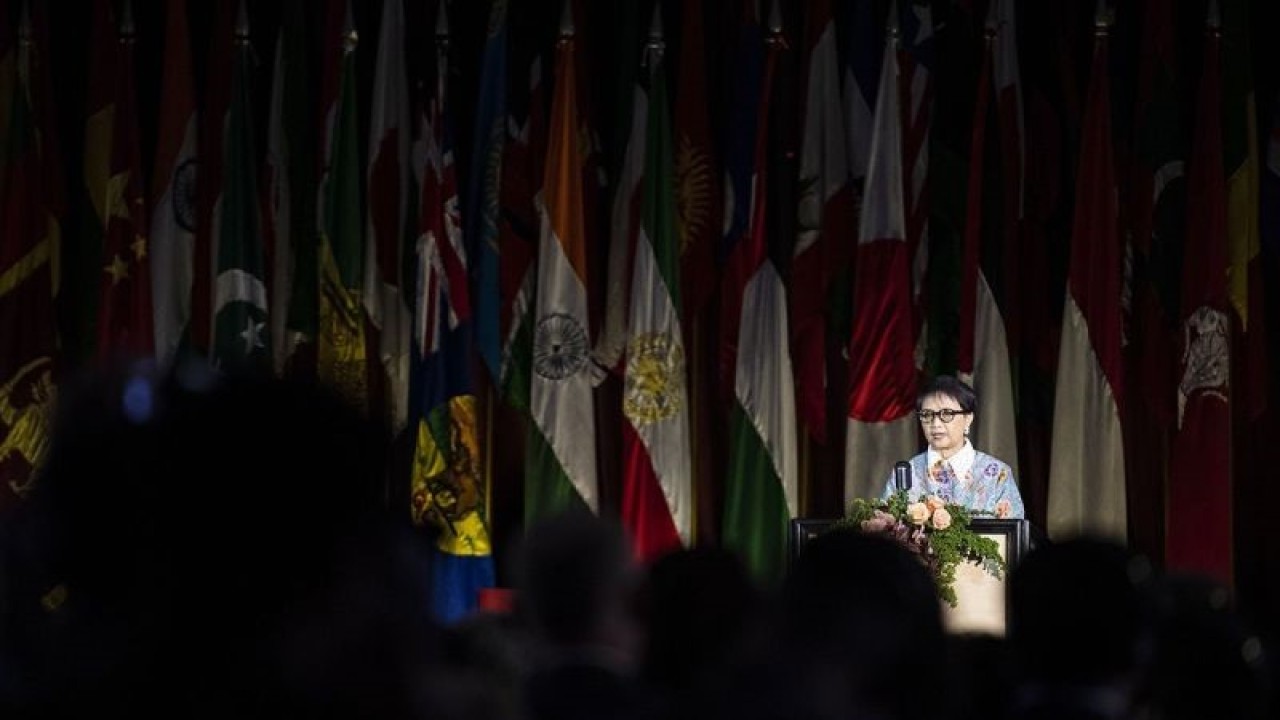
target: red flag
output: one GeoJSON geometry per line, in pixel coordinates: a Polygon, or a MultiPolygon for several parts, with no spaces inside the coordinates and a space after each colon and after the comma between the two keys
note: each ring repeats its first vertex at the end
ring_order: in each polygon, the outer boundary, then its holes
{"type": "Polygon", "coordinates": [[[104,0],[100,0],[95,11],[95,60],[112,57],[110,82],[115,87],[109,104],[115,106],[109,134],[86,133],[86,176],[103,235],[97,330],[97,352],[100,359],[122,356],[138,357],[151,354],[153,348],[150,268],[146,206],[142,180],[134,83],[133,55],[135,39],[132,17],[125,16],[114,42],[110,39],[117,31],[104,0]],[[99,145],[105,138],[108,143],[106,147],[99,145]]]}
{"type": "Polygon", "coordinates": [[[1178,417],[1167,499],[1166,534],[1166,563],[1170,569],[1203,572],[1228,583],[1232,575],[1232,517],[1230,377],[1232,336],[1227,281],[1228,267],[1226,185],[1223,164],[1221,61],[1221,31],[1212,25],[1207,32],[1188,180],[1188,195],[1196,201],[1188,203],[1187,236],[1183,261],[1181,316],[1182,320],[1181,357],[1178,392],[1178,417]]]}
{"type": "Polygon", "coordinates": [[[681,38],[675,109],[676,154],[675,165],[678,212],[677,226],[680,235],[682,291],[684,302],[683,316],[687,319],[695,318],[711,297],[715,287],[715,247],[721,220],[719,184],[708,114],[708,98],[703,0],[686,0],[682,5],[681,38]]]}
{"type": "Polygon", "coordinates": [[[829,0],[810,3],[807,20],[808,82],[800,172],[801,196],[798,211],[799,230],[790,273],[790,305],[799,416],[809,434],[818,442],[826,441],[826,297],[835,257],[834,245],[852,242],[853,193],[849,173],[840,100],[840,66],[836,44],[836,31],[829,0]]]}
{"type": "Polygon", "coordinates": [[[25,19],[20,30],[21,41],[15,53],[16,71],[8,100],[12,123],[6,127],[9,154],[0,170],[0,349],[0,477],[0,511],[27,494],[36,478],[48,448],[57,377],[56,297],[62,199],[55,180],[61,166],[55,150],[49,112],[51,92],[43,51],[47,49],[41,6],[35,7],[32,20],[25,19]]]}
{"type": "MultiPolygon", "coordinates": [[[[895,462],[912,457],[918,446],[918,427],[913,413],[918,379],[914,362],[915,335],[912,314],[911,261],[904,189],[904,143],[898,87],[900,81],[895,41],[886,43],[877,99],[870,161],[859,228],[855,273],[852,337],[849,346],[849,394],[845,480],[845,501],[878,494],[895,462]]],[[[890,37],[896,38],[896,11],[890,10],[890,37]]]]}

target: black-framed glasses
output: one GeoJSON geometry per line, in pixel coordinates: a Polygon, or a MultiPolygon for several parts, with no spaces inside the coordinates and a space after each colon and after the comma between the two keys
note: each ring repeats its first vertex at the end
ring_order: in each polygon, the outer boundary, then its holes
{"type": "Polygon", "coordinates": [[[917,413],[920,420],[923,424],[929,424],[936,418],[940,419],[944,424],[950,423],[957,415],[967,415],[970,411],[958,410],[948,408],[935,411],[933,410],[922,410],[917,413]]]}

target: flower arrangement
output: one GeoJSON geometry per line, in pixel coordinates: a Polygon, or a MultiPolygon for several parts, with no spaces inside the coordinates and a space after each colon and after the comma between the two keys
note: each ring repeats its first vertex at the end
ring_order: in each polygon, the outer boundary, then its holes
{"type": "Polygon", "coordinates": [[[913,503],[905,490],[892,495],[887,499],[856,499],[851,506],[847,516],[835,525],[839,528],[851,528],[865,533],[884,535],[900,543],[918,557],[934,578],[939,597],[953,608],[958,604],[954,586],[958,564],[973,561],[996,578],[1002,578],[1006,567],[995,540],[979,535],[968,528],[974,512],[963,506],[945,502],[940,497],[923,495],[913,503]]]}

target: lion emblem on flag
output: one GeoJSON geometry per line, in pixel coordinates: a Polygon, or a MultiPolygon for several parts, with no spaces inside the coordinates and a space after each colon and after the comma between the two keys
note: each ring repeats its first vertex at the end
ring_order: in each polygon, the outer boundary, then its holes
{"type": "Polygon", "coordinates": [[[56,403],[57,389],[52,377],[53,360],[47,356],[38,358],[20,369],[0,387],[0,458],[0,474],[15,496],[21,498],[26,496],[46,456],[50,440],[52,411],[56,403]]]}
{"type": "Polygon", "coordinates": [[[648,333],[635,338],[629,343],[623,402],[624,415],[637,427],[658,422],[677,415],[684,407],[684,359],[682,346],[668,333],[648,333]]]}
{"type": "Polygon", "coordinates": [[[1194,393],[1201,392],[1227,403],[1230,373],[1229,320],[1224,312],[1207,306],[1201,306],[1194,311],[1184,324],[1183,374],[1178,387],[1178,423],[1181,427],[1186,404],[1194,393]]]}

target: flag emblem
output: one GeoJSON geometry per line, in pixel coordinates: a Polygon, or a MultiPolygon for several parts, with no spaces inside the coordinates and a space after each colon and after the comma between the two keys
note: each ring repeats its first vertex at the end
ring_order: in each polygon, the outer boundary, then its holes
{"type": "Polygon", "coordinates": [[[708,231],[712,223],[711,204],[713,200],[714,182],[709,155],[686,136],[682,136],[675,160],[676,201],[679,220],[676,227],[680,237],[680,248],[682,256],[694,241],[708,231]]]}
{"type": "Polygon", "coordinates": [[[7,430],[0,445],[0,468],[17,459],[31,468],[31,472],[8,474],[10,488],[17,497],[25,497],[45,457],[50,435],[50,420],[56,400],[56,387],[52,379],[53,360],[47,356],[37,358],[20,369],[10,380],[0,387],[0,421],[7,430]]]}
{"type": "Polygon", "coordinates": [[[439,541],[441,548],[452,555],[466,557],[490,555],[491,549],[482,515],[484,502],[481,492],[481,461],[478,440],[475,396],[457,396],[448,400],[446,425],[441,430],[441,437],[437,437],[426,420],[419,421],[414,463],[415,471],[412,482],[411,517],[416,525],[432,524],[444,531],[439,541]]]}
{"type": "Polygon", "coordinates": [[[533,358],[534,368],[538,375],[550,381],[560,381],[574,376],[586,366],[589,356],[587,336],[583,326],[572,316],[565,313],[551,313],[539,320],[534,341],[533,358]]]}
{"type": "Polygon", "coordinates": [[[677,415],[683,409],[685,393],[684,388],[684,358],[681,343],[675,341],[669,332],[643,334],[632,339],[628,345],[629,358],[625,383],[623,409],[626,416],[637,427],[654,423],[677,415]]]}
{"type": "Polygon", "coordinates": [[[1198,391],[1227,403],[1230,368],[1228,337],[1229,322],[1226,314],[1219,310],[1206,306],[1202,306],[1189,316],[1184,325],[1185,344],[1184,373],[1179,385],[1179,426],[1181,426],[1185,407],[1192,394],[1198,391]]]}
{"type": "Polygon", "coordinates": [[[180,227],[189,232],[196,232],[197,182],[197,160],[189,159],[181,164],[174,174],[174,191],[171,198],[173,216],[180,227]]]}

